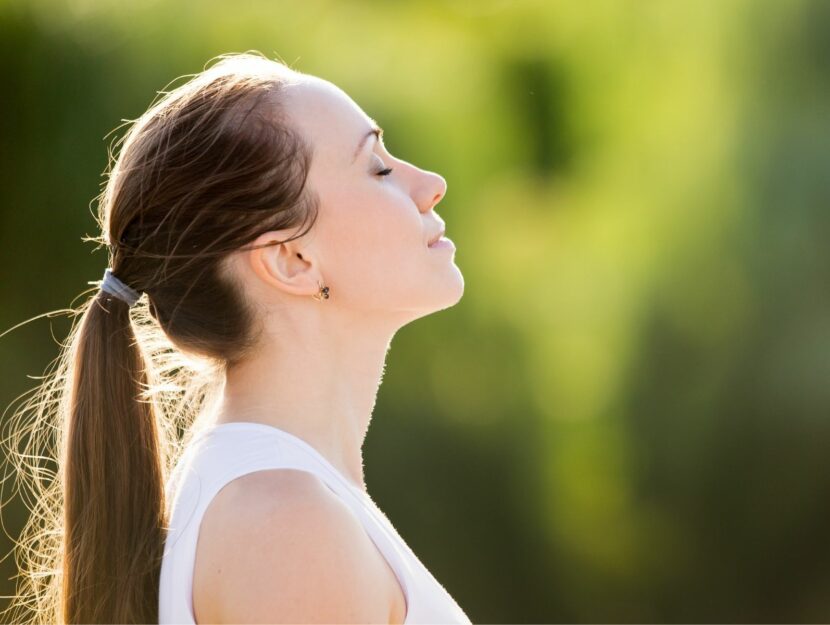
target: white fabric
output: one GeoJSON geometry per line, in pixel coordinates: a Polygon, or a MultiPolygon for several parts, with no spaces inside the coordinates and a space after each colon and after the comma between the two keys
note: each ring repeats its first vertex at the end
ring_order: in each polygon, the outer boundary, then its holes
{"type": "Polygon", "coordinates": [[[192,603],[193,576],[198,534],[203,515],[210,501],[226,483],[245,474],[260,470],[286,468],[309,471],[315,474],[355,512],[369,536],[384,556],[400,581],[407,603],[406,624],[447,623],[472,623],[451,596],[420,561],[368,495],[349,481],[321,454],[303,439],[270,425],[250,422],[234,422],[211,426],[193,438],[167,482],[166,489],[170,507],[168,535],[165,544],[161,569],[159,601],[159,623],[195,624],[192,603]]]}

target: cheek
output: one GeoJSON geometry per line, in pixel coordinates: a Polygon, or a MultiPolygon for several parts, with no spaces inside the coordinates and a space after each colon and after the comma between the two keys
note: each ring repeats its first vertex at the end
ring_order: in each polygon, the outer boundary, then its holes
{"type": "Polygon", "coordinates": [[[327,244],[337,243],[340,249],[344,243],[351,253],[377,260],[384,258],[391,259],[397,254],[406,253],[422,235],[419,214],[406,197],[401,196],[399,189],[370,180],[342,185],[332,206],[334,210],[327,212],[330,223],[326,224],[327,244]]]}
{"type": "Polygon", "coordinates": [[[319,241],[324,252],[324,273],[345,292],[344,296],[366,305],[381,304],[414,278],[418,268],[423,266],[426,251],[422,241],[423,236],[417,212],[413,209],[410,215],[404,206],[391,204],[380,206],[352,206],[327,223],[319,241]]]}
{"type": "Polygon", "coordinates": [[[400,267],[401,261],[412,254],[412,233],[405,220],[392,218],[389,214],[384,215],[379,211],[365,211],[368,216],[363,219],[351,221],[342,225],[340,230],[343,234],[337,244],[339,258],[343,265],[352,268],[361,275],[392,271],[400,267]]]}

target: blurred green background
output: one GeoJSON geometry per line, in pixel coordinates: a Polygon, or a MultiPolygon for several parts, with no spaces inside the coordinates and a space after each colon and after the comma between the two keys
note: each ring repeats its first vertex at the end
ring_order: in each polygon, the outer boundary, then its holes
{"type": "MultiPolygon", "coordinates": [[[[404,328],[395,338],[365,449],[367,485],[403,537],[475,622],[827,622],[830,618],[830,189],[830,5],[826,0],[356,1],[4,1],[0,9],[0,332],[42,313],[67,307],[106,267],[106,251],[80,239],[95,232],[93,199],[100,190],[111,129],[140,115],[169,80],[198,71],[216,54],[253,49],[336,83],[384,127],[391,153],[446,177],[449,192],[439,207],[467,285],[460,304],[404,328]]],[[[66,318],[42,318],[0,338],[0,401],[3,408],[34,384],[70,327],[66,318]]],[[[14,501],[1,511],[7,534],[17,537],[26,511],[14,501]]],[[[0,595],[12,593],[15,562],[10,555],[0,565],[0,595]]],[[[12,548],[10,537],[0,537],[2,555],[12,548]]]]}

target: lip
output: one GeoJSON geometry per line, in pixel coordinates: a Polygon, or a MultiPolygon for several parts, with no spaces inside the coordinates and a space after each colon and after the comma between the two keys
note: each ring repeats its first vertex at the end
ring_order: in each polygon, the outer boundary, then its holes
{"type": "Polygon", "coordinates": [[[428,247],[431,247],[443,238],[445,233],[445,229],[441,229],[428,243],[428,247]]]}
{"type": "Polygon", "coordinates": [[[441,237],[427,246],[431,249],[437,249],[441,248],[450,249],[455,249],[454,243],[449,238],[441,237]]]}

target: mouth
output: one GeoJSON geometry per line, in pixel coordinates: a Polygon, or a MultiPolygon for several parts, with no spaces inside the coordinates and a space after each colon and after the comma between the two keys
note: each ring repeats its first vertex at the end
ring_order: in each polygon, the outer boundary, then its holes
{"type": "Polygon", "coordinates": [[[443,228],[441,231],[428,242],[428,247],[431,247],[436,243],[444,236],[445,231],[443,228]]]}

